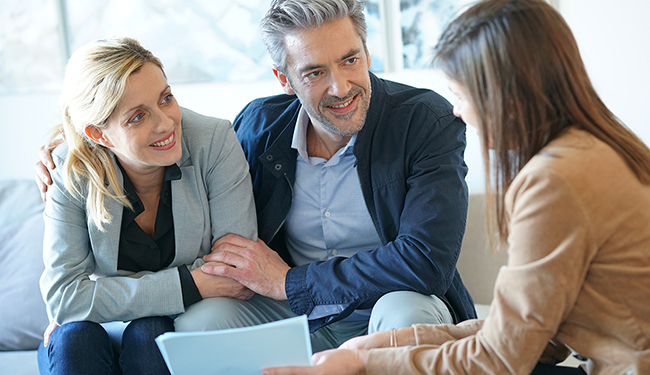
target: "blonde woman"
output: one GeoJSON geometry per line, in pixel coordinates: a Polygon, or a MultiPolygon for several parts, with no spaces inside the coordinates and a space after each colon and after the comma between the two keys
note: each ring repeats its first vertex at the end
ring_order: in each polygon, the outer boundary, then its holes
{"type": "Polygon", "coordinates": [[[253,240],[257,238],[254,205],[248,167],[230,122],[203,116],[180,108],[172,94],[159,60],[132,39],[119,38],[96,41],[78,50],[68,62],[60,102],[63,121],[61,131],[67,140],[52,153],[55,168],[51,172],[53,184],[48,191],[45,213],[44,270],[41,280],[41,289],[52,321],[39,352],[39,366],[42,374],[162,374],[168,372],[154,341],[159,334],[174,329],[173,318],[206,297],[250,298],[254,293],[233,280],[205,274],[199,269],[215,240],[229,233],[235,233],[253,240]],[[117,332],[122,346],[113,349],[106,328],[108,322],[126,322],[126,328],[117,332]]]}
{"type": "Polygon", "coordinates": [[[488,198],[488,221],[496,239],[508,244],[509,261],[497,277],[491,310],[486,321],[473,320],[454,325],[419,325],[362,337],[345,342],[341,349],[315,354],[313,368],[266,369],[264,375],[297,374],[523,374],[640,374],[650,374],[650,192],[650,150],[607,109],[592,87],[570,29],[557,11],[543,0],[488,0],[477,3],[449,25],[436,48],[436,62],[449,79],[449,87],[456,95],[453,112],[478,130],[482,143],[488,198]],[[569,368],[552,365],[567,356],[570,349],[585,361],[583,368],[569,368]]]}

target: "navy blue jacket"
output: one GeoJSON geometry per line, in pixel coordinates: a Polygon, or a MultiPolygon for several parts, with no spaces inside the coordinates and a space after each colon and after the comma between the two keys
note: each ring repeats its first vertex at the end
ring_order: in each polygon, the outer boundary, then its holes
{"type": "MultiPolygon", "coordinates": [[[[347,259],[339,257],[292,268],[287,274],[285,288],[292,311],[297,314],[308,314],[318,305],[342,305],[343,309],[337,314],[309,321],[310,329],[314,331],[322,326],[342,319],[357,309],[371,308],[382,295],[392,291],[412,291],[441,297],[448,305],[456,322],[476,317],[473,302],[456,269],[466,222],[468,194],[465,178],[467,168],[463,160],[465,145],[465,125],[452,114],[452,106],[435,92],[380,79],[370,73],[372,89],[371,101],[365,124],[359,133],[354,146],[359,178],[366,205],[383,245],[371,251],[362,251],[347,259]]],[[[235,117],[234,126],[250,167],[258,217],[259,237],[293,266],[285,241],[283,226],[292,204],[297,158],[297,151],[291,148],[292,136],[301,104],[296,96],[281,95],[253,100],[235,117]]]]}

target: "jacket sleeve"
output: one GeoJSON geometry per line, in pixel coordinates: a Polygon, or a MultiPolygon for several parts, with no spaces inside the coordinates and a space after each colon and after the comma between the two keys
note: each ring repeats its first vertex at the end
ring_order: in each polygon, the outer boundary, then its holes
{"type": "MultiPolygon", "coordinates": [[[[85,200],[73,196],[66,190],[60,173],[63,169],[63,161],[55,156],[56,167],[51,173],[54,184],[49,188],[44,214],[45,228],[43,253],[45,268],[40,280],[41,289],[50,318],[61,325],[69,322],[86,320],[95,322],[128,321],[145,316],[160,315],[173,315],[184,311],[179,275],[176,267],[156,272],[141,272],[133,274],[127,273],[98,278],[93,275],[109,272],[98,268],[94,254],[103,249],[92,249],[87,220],[85,200]]],[[[119,223],[106,230],[119,230],[119,223]]]]}
{"type": "Polygon", "coordinates": [[[257,241],[257,227],[255,207],[248,165],[244,156],[241,146],[229,121],[221,120],[214,134],[213,145],[220,144],[220,149],[210,151],[211,158],[205,177],[207,186],[211,220],[212,234],[212,243],[227,234],[233,233],[254,241],[257,241]]]}
{"type": "Polygon", "coordinates": [[[511,212],[508,265],[502,268],[496,280],[494,298],[489,315],[477,333],[463,332],[463,327],[445,326],[416,326],[417,343],[424,346],[405,348],[399,352],[381,351],[370,352],[368,374],[530,374],[547,344],[556,334],[573,309],[592,261],[597,251],[596,236],[584,205],[574,190],[553,172],[545,172],[519,181],[510,188],[508,195],[514,199],[514,208],[511,212]]]}
{"type": "MultiPolygon", "coordinates": [[[[197,126],[192,129],[192,135],[187,137],[196,140],[200,140],[192,145],[192,158],[200,167],[200,175],[205,191],[209,213],[210,227],[210,237],[209,246],[203,246],[197,258],[187,269],[192,270],[204,264],[202,256],[209,254],[212,246],[216,240],[228,234],[236,234],[248,239],[257,240],[257,224],[250,176],[247,163],[230,121],[213,118],[205,118],[187,110],[183,115],[187,118],[199,116],[193,123],[208,123],[217,122],[212,126],[197,126]]],[[[201,203],[206,207],[206,202],[201,203]]]]}
{"type": "MultiPolygon", "coordinates": [[[[420,108],[411,112],[408,119],[401,123],[394,121],[392,125],[395,129],[377,128],[376,133],[384,131],[399,139],[401,131],[408,133],[397,149],[389,150],[391,136],[374,134],[370,164],[371,177],[363,175],[365,167],[359,159],[359,174],[363,189],[364,181],[372,181],[371,193],[364,190],[366,202],[384,245],[371,251],[362,251],[347,259],[337,258],[293,268],[287,275],[286,291],[292,310],[298,314],[308,314],[318,305],[339,305],[338,314],[322,318],[318,321],[309,321],[312,328],[339,320],[360,308],[371,308],[380,297],[391,291],[411,291],[443,298],[452,284],[466,293],[456,269],[466,222],[468,195],[465,179],[467,168],[463,159],[465,144],[465,125],[448,111],[436,113],[420,108]]],[[[472,305],[468,293],[465,305],[472,305]]]]}

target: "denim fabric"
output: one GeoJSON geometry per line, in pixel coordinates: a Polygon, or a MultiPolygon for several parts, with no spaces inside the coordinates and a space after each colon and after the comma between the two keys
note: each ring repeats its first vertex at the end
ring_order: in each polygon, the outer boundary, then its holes
{"type": "MultiPolygon", "coordinates": [[[[383,245],[370,251],[359,252],[345,259],[338,257],[294,267],[286,275],[285,288],[291,309],[296,314],[310,315],[318,306],[341,305],[332,315],[308,320],[311,331],[345,318],[356,310],[371,308],[384,294],[395,291],[411,291],[426,295],[436,295],[449,306],[455,323],[476,317],[472,300],[455,268],[461,246],[467,213],[467,187],[464,180],[467,170],[463,157],[465,146],[465,124],[453,115],[451,105],[436,93],[380,79],[370,73],[372,95],[365,124],[358,134],[353,149],[357,162],[357,171],[365,203],[383,245]]],[[[291,265],[296,265],[287,248],[285,223],[293,203],[298,152],[290,146],[301,105],[297,96],[279,95],[255,100],[247,105],[234,120],[234,126],[250,167],[257,212],[259,236],[291,265]]]]}
{"type": "Polygon", "coordinates": [[[121,353],[115,353],[112,347],[111,341],[105,329],[98,323],[84,321],[67,323],[55,329],[51,336],[48,347],[40,346],[38,350],[39,371],[43,375],[73,375],[77,374],[90,375],[100,374],[111,375],[121,374],[125,375],[170,374],[154,340],[160,334],[174,330],[172,318],[166,317],[148,317],[135,320],[128,324],[122,336],[121,353]]]}

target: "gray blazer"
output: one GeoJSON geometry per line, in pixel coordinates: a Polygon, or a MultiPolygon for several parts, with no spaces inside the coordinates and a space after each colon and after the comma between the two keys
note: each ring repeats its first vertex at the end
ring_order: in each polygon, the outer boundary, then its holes
{"type": "MultiPolygon", "coordinates": [[[[53,183],[48,192],[44,218],[45,223],[44,256],[45,269],[39,283],[50,317],[59,324],[86,320],[101,323],[113,321],[127,321],[146,316],[172,315],[184,312],[179,274],[176,267],[186,264],[191,270],[203,264],[201,257],[210,252],[212,243],[225,234],[234,233],[253,240],[257,239],[256,215],[248,166],[239,143],[229,121],[203,116],[182,108],[182,156],[178,163],[183,178],[171,182],[176,255],[169,268],[156,272],[145,271],[136,273],[117,269],[118,252],[123,206],[113,199],[106,199],[107,207],[113,218],[110,224],[105,225],[105,232],[101,232],[86,213],[86,197],[73,196],[66,190],[60,173],[67,154],[67,146],[62,145],[52,153],[56,168],[51,171],[53,183]]],[[[122,175],[118,173],[119,182],[123,183],[122,175]]],[[[114,168],[118,169],[113,155],[114,168]]]]}

